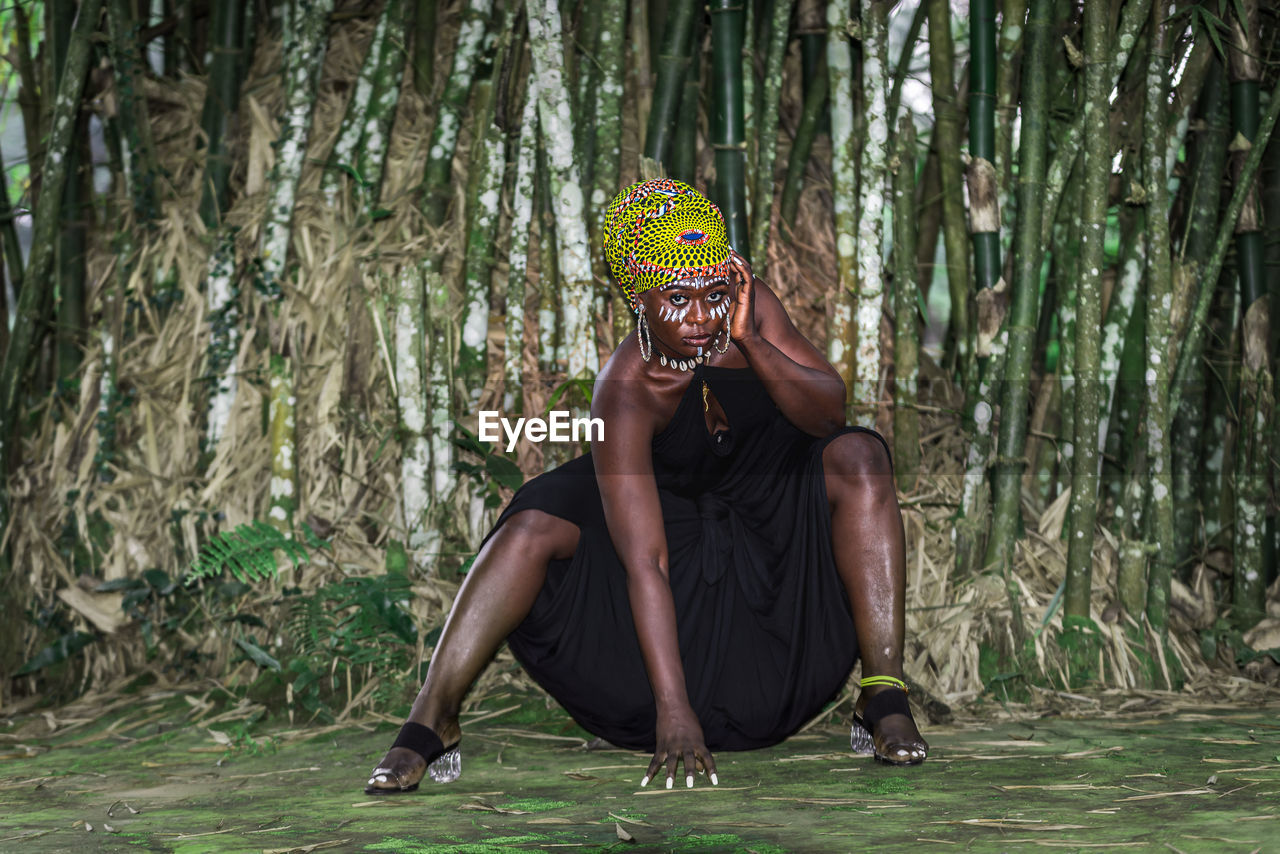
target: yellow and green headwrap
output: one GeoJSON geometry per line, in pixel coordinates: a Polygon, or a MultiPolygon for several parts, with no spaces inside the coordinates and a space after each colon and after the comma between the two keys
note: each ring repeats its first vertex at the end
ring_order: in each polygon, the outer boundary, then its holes
{"type": "Polygon", "coordinates": [[[730,250],[723,218],[718,208],[690,185],[671,179],[657,179],[634,184],[621,191],[607,208],[602,227],[605,253],[617,282],[633,311],[638,310],[638,293],[690,276],[728,275],[730,250]]]}

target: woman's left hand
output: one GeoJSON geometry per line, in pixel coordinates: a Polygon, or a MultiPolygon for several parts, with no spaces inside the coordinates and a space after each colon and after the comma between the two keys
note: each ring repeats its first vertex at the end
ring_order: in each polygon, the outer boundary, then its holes
{"type": "Polygon", "coordinates": [[[757,337],[759,331],[756,327],[753,300],[754,278],[751,266],[736,250],[730,250],[729,262],[731,270],[731,277],[736,278],[734,304],[730,320],[730,337],[741,344],[751,341],[757,337]]]}

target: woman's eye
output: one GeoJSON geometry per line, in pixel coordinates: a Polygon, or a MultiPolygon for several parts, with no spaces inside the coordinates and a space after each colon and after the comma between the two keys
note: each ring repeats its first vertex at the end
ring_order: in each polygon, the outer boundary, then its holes
{"type": "Polygon", "coordinates": [[[677,306],[683,305],[687,300],[688,298],[682,295],[677,294],[670,297],[669,301],[672,305],[677,306]]]}
{"type": "Polygon", "coordinates": [[[725,298],[728,295],[724,292],[717,291],[712,293],[708,295],[708,301],[713,302],[717,302],[725,298]]]}

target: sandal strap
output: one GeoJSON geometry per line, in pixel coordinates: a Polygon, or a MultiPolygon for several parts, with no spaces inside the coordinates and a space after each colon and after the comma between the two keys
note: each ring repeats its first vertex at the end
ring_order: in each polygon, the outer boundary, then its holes
{"type": "Polygon", "coordinates": [[[882,690],[870,698],[861,715],[863,724],[868,731],[874,733],[882,719],[893,714],[903,714],[913,719],[911,713],[906,690],[882,690]]]}
{"type": "Polygon", "coordinates": [[[412,721],[407,721],[403,725],[392,747],[399,747],[411,750],[418,754],[429,764],[444,753],[446,749],[438,735],[430,728],[412,721]]]}

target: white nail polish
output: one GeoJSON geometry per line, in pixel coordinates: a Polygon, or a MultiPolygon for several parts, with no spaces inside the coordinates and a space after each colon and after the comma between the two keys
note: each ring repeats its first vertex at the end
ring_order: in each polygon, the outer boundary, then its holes
{"type": "Polygon", "coordinates": [[[713,785],[718,785],[718,779],[716,773],[712,772],[710,776],[710,779],[713,785]]]}
{"type": "Polygon", "coordinates": [[[640,783],[641,787],[646,787],[650,779],[649,775],[645,775],[642,779],[640,783]]]}
{"type": "Polygon", "coordinates": [[[666,789],[673,789],[673,777],[668,777],[666,781],[666,789]]]}
{"type": "Polygon", "coordinates": [[[694,779],[692,775],[687,775],[686,780],[687,788],[692,788],[694,784],[694,779]]]}

